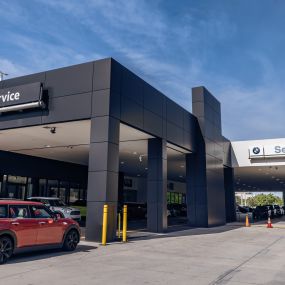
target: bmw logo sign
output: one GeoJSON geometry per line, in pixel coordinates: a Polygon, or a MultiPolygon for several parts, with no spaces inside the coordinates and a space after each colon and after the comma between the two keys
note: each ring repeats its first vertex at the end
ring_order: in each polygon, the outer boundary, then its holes
{"type": "Polygon", "coordinates": [[[253,150],[252,150],[255,155],[256,153],[256,155],[260,153],[260,148],[258,147],[254,147],[253,150]]]}

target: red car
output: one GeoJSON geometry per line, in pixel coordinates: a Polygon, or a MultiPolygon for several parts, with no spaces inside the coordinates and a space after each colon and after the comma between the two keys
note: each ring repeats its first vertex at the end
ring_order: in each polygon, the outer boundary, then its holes
{"type": "Polygon", "coordinates": [[[80,240],[80,229],[78,223],[73,220],[61,218],[57,215],[53,213],[45,206],[41,203],[12,200],[0,200],[0,264],[4,263],[15,253],[38,249],[40,250],[48,248],[62,248],[67,251],[71,251],[75,250],[80,240]]]}

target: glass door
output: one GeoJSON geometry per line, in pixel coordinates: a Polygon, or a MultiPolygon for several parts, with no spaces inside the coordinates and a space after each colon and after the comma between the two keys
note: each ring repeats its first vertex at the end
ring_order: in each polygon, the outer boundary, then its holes
{"type": "Polygon", "coordinates": [[[26,197],[26,185],[17,184],[13,183],[7,183],[6,188],[8,198],[15,199],[20,199],[24,200],[26,197]]]}

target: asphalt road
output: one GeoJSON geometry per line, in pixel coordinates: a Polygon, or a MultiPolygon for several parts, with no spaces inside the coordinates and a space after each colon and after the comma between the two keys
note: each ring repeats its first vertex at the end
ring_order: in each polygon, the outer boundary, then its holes
{"type": "Polygon", "coordinates": [[[209,229],[186,229],[158,235],[141,232],[132,236],[127,244],[115,243],[103,247],[96,243],[82,242],[75,253],[62,253],[61,251],[43,252],[23,255],[14,257],[8,264],[0,266],[0,285],[50,285],[59,284],[63,285],[124,284],[173,284],[177,285],[184,284],[190,285],[215,284],[264,284],[285,285],[285,228],[278,228],[268,229],[264,227],[257,226],[249,228],[240,227],[236,225],[209,229]]]}

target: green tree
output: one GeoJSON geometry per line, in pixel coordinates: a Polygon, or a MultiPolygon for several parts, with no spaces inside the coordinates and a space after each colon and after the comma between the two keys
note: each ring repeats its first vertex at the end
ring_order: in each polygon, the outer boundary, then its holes
{"type": "Polygon", "coordinates": [[[247,199],[247,204],[252,207],[255,207],[259,205],[275,205],[273,204],[279,205],[283,205],[283,202],[281,198],[277,196],[273,195],[275,194],[269,193],[271,194],[259,194],[247,199]]]}

